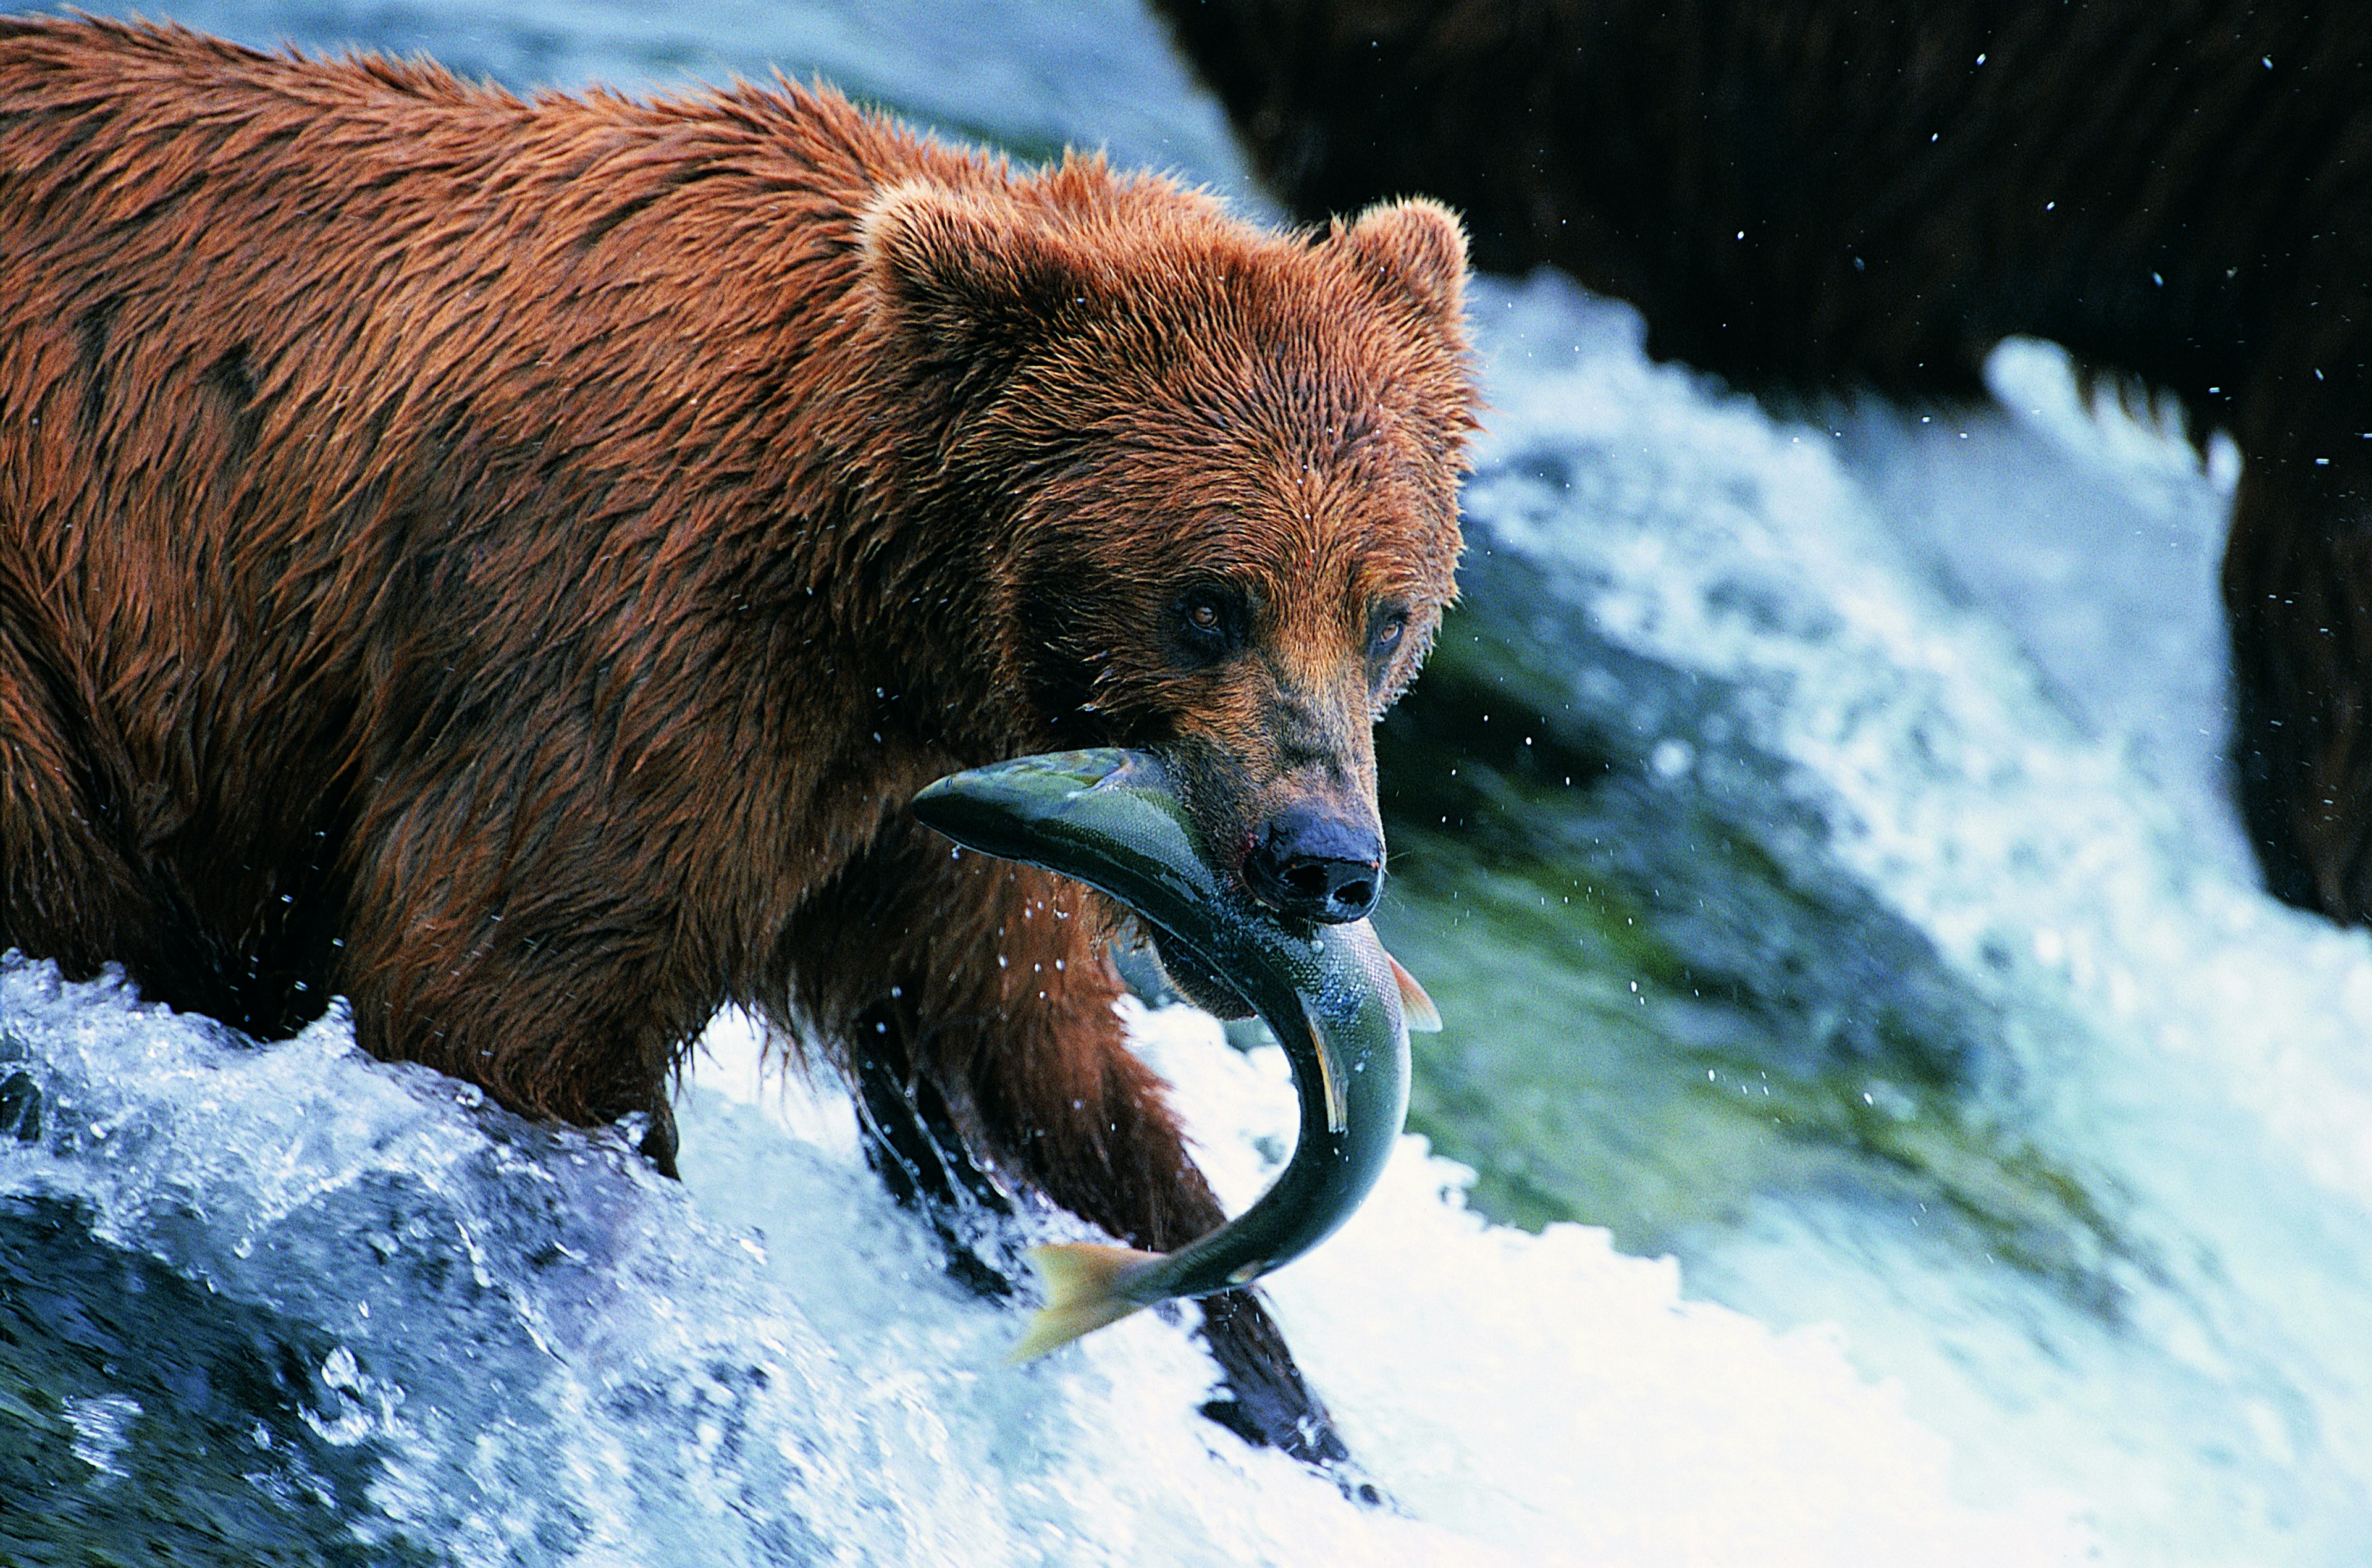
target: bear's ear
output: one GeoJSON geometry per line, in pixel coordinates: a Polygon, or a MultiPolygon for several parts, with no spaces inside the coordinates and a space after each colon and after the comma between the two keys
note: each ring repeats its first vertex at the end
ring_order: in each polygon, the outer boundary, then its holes
{"type": "Polygon", "coordinates": [[[1411,299],[1426,318],[1448,325],[1459,317],[1468,266],[1467,244],[1460,222],[1446,206],[1428,199],[1415,198],[1371,206],[1346,228],[1338,222],[1331,238],[1371,271],[1387,286],[1411,299]]]}
{"type": "Polygon", "coordinates": [[[1050,325],[1085,302],[1089,291],[1088,266],[1057,233],[1000,194],[965,192],[926,181],[913,181],[883,192],[858,219],[858,240],[877,308],[891,327],[912,335],[927,358],[959,354],[971,360],[1010,361],[1042,337],[1050,325]]]}

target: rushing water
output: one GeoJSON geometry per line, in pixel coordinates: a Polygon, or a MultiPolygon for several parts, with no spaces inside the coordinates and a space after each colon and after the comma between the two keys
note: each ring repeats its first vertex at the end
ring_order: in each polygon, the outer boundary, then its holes
{"type": "MultiPolygon", "coordinates": [[[[340,1018],[270,1049],[15,962],[1,975],[0,1562],[107,1561],[583,1562],[974,1562],[2347,1563],[2372,1545],[2372,947],[2257,893],[2224,796],[2214,566],[2234,459],[2200,464],[2142,421],[2081,409],[2051,350],[2014,344],[1994,365],[2006,409],[1976,416],[1864,408],[1782,419],[1642,354],[1631,316],[1546,278],[1477,290],[1491,427],[1468,492],[1467,600],[1383,742],[1396,869],[1386,935],[1442,1003],[1449,1030],[1421,1044],[1413,1141],[1354,1225],[1272,1283],[1280,1318],[1390,1507],[1374,1511],[1196,1417],[1207,1370],[1176,1328],[1147,1318],[1025,1372],[998,1365],[1015,1314],[968,1297],[866,1173],[834,1101],[759,1085],[746,1030],[722,1025],[685,1103],[682,1187],[652,1179],[621,1136],[525,1126],[436,1075],[360,1060],[340,1018]]],[[[171,4],[148,9],[253,42],[413,50],[520,86],[817,72],[920,118],[1035,156],[1069,141],[1180,169],[1257,210],[1220,122],[1134,9],[1120,5],[703,4],[676,7],[171,4]]],[[[1144,1045],[1180,1084],[1221,1191],[1239,1205],[1259,1190],[1292,1120],[1281,1063],[1176,1011],[1140,1018],[1144,1045]]]]}
{"type": "Polygon", "coordinates": [[[1483,1171],[1480,1200],[1503,1213],[1605,1223],[1627,1249],[1676,1252],[1692,1288],[1775,1322],[1839,1322],[1861,1363],[1904,1377],[1913,1411],[1951,1434],[1977,1494],[2052,1481],[2083,1496],[2116,1551],[2142,1562],[2355,1562],[2370,1540],[2362,1344],[2371,1112],[2360,1050],[2372,985],[2365,940],[2277,907],[2253,889],[2221,796],[2211,565],[2230,459],[2211,477],[2131,424],[2071,419],[2064,369],[2025,345],[1995,364],[2025,419],[1889,415],[1785,423],[1640,356],[1629,317],[1548,280],[1484,296],[1495,409],[1492,446],[1468,493],[1482,603],[1402,736],[1402,814],[1436,820],[1404,853],[1402,956],[1498,1029],[1447,1039],[1418,1121],[1483,1171]]]}

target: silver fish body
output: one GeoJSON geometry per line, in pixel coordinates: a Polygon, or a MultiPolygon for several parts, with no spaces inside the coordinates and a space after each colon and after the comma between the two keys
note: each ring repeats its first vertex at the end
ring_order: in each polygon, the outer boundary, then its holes
{"type": "Polygon", "coordinates": [[[1050,1299],[1016,1358],[1035,1354],[1151,1303],[1239,1287],[1306,1252],[1336,1230],[1363,1202],[1380,1175],[1404,1125],[1411,1068],[1403,994],[1423,1013],[1431,1009],[1364,921],[1331,926],[1293,922],[1261,904],[1207,861],[1159,761],[1145,752],[1105,749],[1033,756],[953,775],[926,787],[913,802],[921,820],[968,848],[1046,868],[1108,892],[1160,931],[1164,947],[1181,952],[1250,1004],[1273,1030],[1290,1062],[1300,1100],[1299,1138],[1285,1171],[1250,1209],[1217,1229],[1168,1255],[1095,1247],[1041,1248],[1032,1252],[1050,1299]]]}

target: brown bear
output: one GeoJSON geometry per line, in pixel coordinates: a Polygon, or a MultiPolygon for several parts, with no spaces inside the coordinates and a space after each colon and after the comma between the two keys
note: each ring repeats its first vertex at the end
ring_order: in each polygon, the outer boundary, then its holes
{"type": "MultiPolygon", "coordinates": [[[[904,803],[948,771],[1073,744],[1130,744],[1166,756],[1210,845],[1270,902],[1320,920],[1364,914],[1382,872],[1369,724],[1412,678],[1453,587],[1457,483],[1474,401],[1461,312],[1463,238],[1439,206],[1399,203],[1312,234],[1254,231],[1201,195],[1079,157],[1036,174],[920,136],[822,90],[740,88],[689,101],[507,95],[419,64],[271,57],[182,31],[84,20],[0,23],[0,942],[84,974],[117,961],[146,996],[278,1037],[344,995],[365,1048],[467,1078],[518,1111],[585,1124],[650,1112],[655,1157],[672,1158],[668,1080],[721,1005],[750,1007],[859,1084],[893,1187],[994,1192],[973,1162],[1145,1248],[1172,1248],[1222,1219],[1152,1075],[1125,1047],[1099,912],[1076,886],[958,852],[918,827],[904,803]]],[[[1234,1391],[1211,1414],[1318,1459],[1341,1449],[1261,1306],[1242,1292],[1206,1302],[1203,1330],[1234,1391]]]]}
{"type": "Polygon", "coordinates": [[[1642,308],[1654,354],[1693,361],[1758,390],[1876,389],[1899,397],[1979,397],[1982,357],[2004,335],[2036,334],[2180,400],[2197,432],[2227,426],[2246,457],[2223,576],[2238,708],[2234,758],[2242,814],[2273,893],[2352,923],[2372,922],[2372,7],[2261,6],[2239,0],[2067,4],[2061,0],[1470,0],[1436,6],[1395,0],[1157,0],[1279,195],[1296,211],[1321,213],[1388,192],[1429,192],[1463,210],[1480,265],[1510,272],[1549,262],[1642,308]]]}

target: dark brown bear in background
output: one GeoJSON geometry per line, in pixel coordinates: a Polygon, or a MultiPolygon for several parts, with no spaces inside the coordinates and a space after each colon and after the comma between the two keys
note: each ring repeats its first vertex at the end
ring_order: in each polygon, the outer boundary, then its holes
{"type": "Polygon", "coordinates": [[[1653,353],[1708,366],[1756,389],[1874,388],[1897,397],[1981,397],[1982,356],[2006,334],[2035,334],[2180,399],[2196,432],[2228,427],[2246,457],[2224,574],[2238,720],[2234,753],[2243,816],[2274,893],[2350,923],[2372,922],[2372,8],[2346,3],[2273,7],[2228,0],[1157,0],[1286,205],[1310,215],[1390,193],[1427,192],[1463,210],[1480,266],[1512,273],[1547,262],[1642,308],[1653,353]]]}
{"type": "MultiPolygon", "coordinates": [[[[1471,420],[1459,229],[1436,206],[1391,205],[1313,238],[1251,231],[1201,197],[1083,158],[1027,179],[815,92],[741,90],[700,101],[518,100],[422,66],[273,59],[178,31],[23,20],[0,25],[0,941],[84,975],[120,960],[145,995],[275,1037],[346,995],[364,1046],[472,1080],[517,1110],[584,1123],[651,1111],[655,1156],[672,1159],[667,1080],[714,1011],[730,1001],[773,1018],[858,1083],[893,1187],[978,1185],[968,1155],[1143,1248],[1172,1248],[1221,1220],[1153,1077],[1125,1048],[1098,914],[1069,884],[952,852],[903,809],[913,790],[950,770],[1071,744],[1138,744],[1168,755],[1207,835],[1270,900],[1336,920],[1365,912],[1381,869],[1369,723],[1411,678],[1453,587],[1457,476],[1471,420]]],[[[1203,1330],[1233,1388],[1214,1416],[1310,1458],[1341,1450],[1262,1307],[1239,1292],[1206,1303],[1203,1330]]]]}

